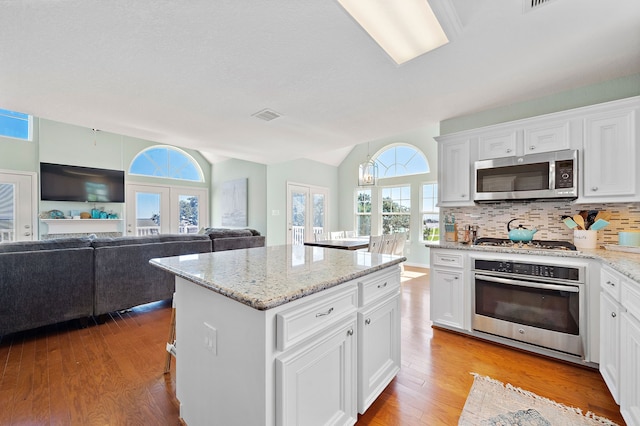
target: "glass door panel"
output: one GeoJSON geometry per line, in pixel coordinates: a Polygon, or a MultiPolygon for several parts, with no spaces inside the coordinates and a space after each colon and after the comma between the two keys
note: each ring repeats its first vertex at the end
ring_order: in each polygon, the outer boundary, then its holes
{"type": "Polygon", "coordinates": [[[191,234],[198,233],[201,228],[206,226],[208,213],[207,190],[180,188],[171,188],[172,212],[171,233],[189,233],[191,234]]]}
{"type": "Polygon", "coordinates": [[[292,184],[288,184],[287,213],[288,232],[287,233],[287,244],[298,245],[302,245],[306,241],[314,241],[314,233],[324,232],[328,232],[327,212],[328,189],[292,184]]]}
{"type": "Polygon", "coordinates": [[[25,241],[29,241],[34,239],[34,209],[35,201],[33,197],[34,192],[33,183],[34,176],[26,174],[0,173],[0,242],[25,241]]]}
{"type": "Polygon", "coordinates": [[[5,242],[14,241],[15,235],[15,185],[7,183],[0,183],[0,242],[5,242]]]}
{"type": "Polygon", "coordinates": [[[294,188],[290,193],[291,208],[289,212],[291,217],[290,224],[290,244],[297,245],[302,245],[305,240],[305,234],[307,210],[308,189],[302,188],[294,188]]]}
{"type": "Polygon", "coordinates": [[[325,222],[326,200],[325,194],[321,193],[313,193],[313,234],[321,233],[325,232],[325,222]]]}
{"type": "Polygon", "coordinates": [[[132,236],[156,235],[170,232],[169,188],[138,185],[128,185],[127,201],[127,235],[132,236]]]}

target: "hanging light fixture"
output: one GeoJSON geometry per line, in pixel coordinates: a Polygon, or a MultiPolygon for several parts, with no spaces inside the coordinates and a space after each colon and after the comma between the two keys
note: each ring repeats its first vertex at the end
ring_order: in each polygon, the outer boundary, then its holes
{"type": "Polygon", "coordinates": [[[367,161],[359,165],[358,184],[360,186],[374,186],[377,184],[378,172],[378,166],[376,162],[372,160],[369,154],[369,144],[368,142],[367,151],[367,161]]]}

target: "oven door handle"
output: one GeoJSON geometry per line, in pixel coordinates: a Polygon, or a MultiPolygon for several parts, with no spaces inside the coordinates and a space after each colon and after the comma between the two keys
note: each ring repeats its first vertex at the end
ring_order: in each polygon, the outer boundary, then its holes
{"type": "Polygon", "coordinates": [[[479,274],[475,274],[475,277],[482,279],[486,281],[510,285],[514,285],[542,289],[562,291],[575,293],[579,293],[580,289],[578,287],[567,285],[561,285],[549,284],[526,281],[515,280],[479,274]]]}

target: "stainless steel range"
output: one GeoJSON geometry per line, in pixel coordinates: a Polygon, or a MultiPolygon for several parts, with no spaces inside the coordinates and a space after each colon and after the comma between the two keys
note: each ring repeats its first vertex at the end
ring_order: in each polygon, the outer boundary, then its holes
{"type": "Polygon", "coordinates": [[[571,243],[566,241],[540,240],[533,240],[529,242],[514,242],[508,239],[498,238],[488,238],[484,237],[476,240],[474,245],[479,246],[504,247],[537,250],[559,250],[578,253],[576,247],[571,243]]]}
{"type": "MultiPolygon", "coordinates": [[[[585,314],[585,270],[583,266],[572,266],[567,264],[539,263],[520,261],[497,260],[488,258],[473,258],[473,282],[474,312],[472,318],[472,325],[474,330],[582,357],[585,352],[586,320],[585,314]]],[[[566,247],[550,250],[572,250],[566,247]]]]}

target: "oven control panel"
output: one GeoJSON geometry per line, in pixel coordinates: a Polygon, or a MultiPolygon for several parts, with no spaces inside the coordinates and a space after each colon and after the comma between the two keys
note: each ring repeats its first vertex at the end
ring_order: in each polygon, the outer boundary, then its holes
{"type": "Polygon", "coordinates": [[[546,278],[550,278],[573,281],[577,282],[581,281],[580,272],[580,268],[576,267],[538,264],[492,260],[487,260],[475,259],[475,270],[480,271],[497,272],[522,276],[528,276],[546,278]]]}

